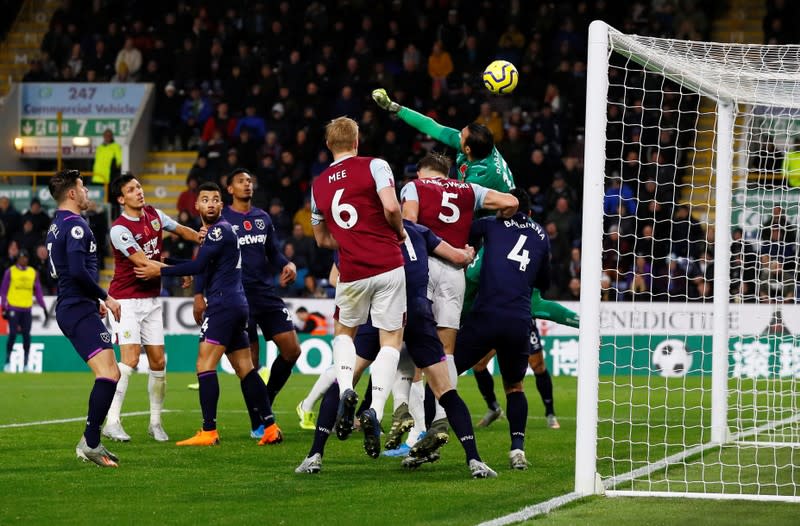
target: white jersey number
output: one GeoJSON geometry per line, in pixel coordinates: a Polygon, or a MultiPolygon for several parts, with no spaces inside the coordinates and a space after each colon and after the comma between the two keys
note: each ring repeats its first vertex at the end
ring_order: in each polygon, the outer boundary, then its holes
{"type": "Polygon", "coordinates": [[[520,235],[516,244],[508,254],[507,259],[520,263],[519,270],[523,272],[526,271],[528,263],[530,263],[529,251],[523,248],[528,236],[524,235],[520,235]]]}
{"type": "Polygon", "coordinates": [[[417,261],[418,257],[409,236],[406,233],[406,237],[404,241],[404,244],[409,256],[410,261],[417,261]]]}
{"type": "Polygon", "coordinates": [[[451,213],[450,215],[445,215],[444,210],[437,216],[442,222],[450,224],[458,221],[460,217],[460,209],[450,200],[455,200],[458,196],[458,194],[449,192],[443,192],[441,206],[445,209],[449,209],[451,213]]]}
{"type": "Polygon", "coordinates": [[[335,192],[331,205],[331,209],[335,223],[340,227],[344,229],[350,229],[354,227],[358,220],[358,215],[357,211],[353,205],[340,202],[344,189],[340,189],[335,192]],[[347,219],[343,218],[343,213],[347,214],[347,219]]]}
{"type": "Polygon", "coordinates": [[[48,259],[50,267],[50,276],[54,279],[58,278],[57,272],[53,262],[51,252],[52,254],[52,243],[47,243],[48,257],[48,259]]]}

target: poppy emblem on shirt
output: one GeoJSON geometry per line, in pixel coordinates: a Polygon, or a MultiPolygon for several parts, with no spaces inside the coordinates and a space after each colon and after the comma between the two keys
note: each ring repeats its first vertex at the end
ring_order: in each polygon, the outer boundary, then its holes
{"type": "Polygon", "coordinates": [[[265,228],[265,223],[263,219],[256,219],[255,221],[255,225],[257,229],[262,230],[266,229],[265,228]]]}
{"type": "Polygon", "coordinates": [[[245,220],[243,223],[243,226],[246,231],[248,231],[252,230],[252,225],[250,221],[249,220],[245,220]]]}
{"type": "Polygon", "coordinates": [[[153,219],[150,223],[154,230],[158,231],[159,229],[160,231],[161,225],[159,219],[153,219]]]}
{"type": "Polygon", "coordinates": [[[466,164],[462,164],[459,168],[459,173],[462,175],[462,181],[465,177],[467,169],[467,165],[466,164]]]}

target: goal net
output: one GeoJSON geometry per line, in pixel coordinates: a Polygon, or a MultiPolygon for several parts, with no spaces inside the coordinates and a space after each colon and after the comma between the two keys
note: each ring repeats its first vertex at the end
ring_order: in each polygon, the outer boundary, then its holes
{"type": "Polygon", "coordinates": [[[590,28],[586,136],[576,489],[579,493],[789,500],[800,501],[800,309],[797,286],[800,202],[800,48],[684,41],[623,34],[597,21],[590,28]]]}

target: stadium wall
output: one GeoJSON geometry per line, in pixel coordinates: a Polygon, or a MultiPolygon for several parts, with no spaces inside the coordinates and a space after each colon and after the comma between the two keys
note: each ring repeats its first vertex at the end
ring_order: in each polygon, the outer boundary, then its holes
{"type": "MultiPolygon", "coordinates": [[[[612,374],[615,363],[617,374],[677,377],[711,374],[712,306],[703,304],[674,305],[666,303],[641,305],[632,303],[609,305],[609,309],[601,311],[602,336],[600,354],[600,375],[612,374]]],[[[800,349],[791,335],[800,332],[800,304],[784,306],[732,304],[730,310],[729,370],[731,377],[764,378],[800,377],[800,349]]],[[[171,371],[194,371],[199,330],[192,317],[192,298],[162,298],[168,364],[171,371]]],[[[51,314],[46,324],[39,308],[34,308],[31,352],[35,371],[85,371],[85,366],[59,331],[53,312],[55,297],[46,297],[51,314]]],[[[577,330],[539,320],[539,326],[543,341],[547,366],[554,376],[576,376],[579,348],[577,330]]],[[[332,363],[331,335],[313,336],[300,334],[302,355],[295,369],[298,374],[319,374],[332,363]]],[[[287,307],[291,314],[301,306],[331,318],[334,308],[332,299],[287,299],[287,307]]],[[[262,363],[270,363],[278,354],[274,343],[262,341],[262,363]]],[[[21,369],[22,345],[18,338],[11,365],[21,369]]],[[[0,349],[5,347],[7,330],[6,321],[0,322],[0,349]]],[[[146,357],[142,355],[139,371],[147,371],[146,357]]],[[[223,362],[221,371],[232,373],[228,362],[223,362]]],[[[567,302],[565,306],[577,310],[578,305],[567,302]]]]}

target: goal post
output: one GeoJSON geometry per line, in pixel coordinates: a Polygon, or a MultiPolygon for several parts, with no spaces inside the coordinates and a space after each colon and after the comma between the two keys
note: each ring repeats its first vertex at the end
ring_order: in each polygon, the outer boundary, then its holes
{"type": "Polygon", "coordinates": [[[800,501],[800,337],[800,289],[796,285],[800,265],[800,46],[771,46],[688,41],[624,34],[598,20],[589,28],[585,144],[575,488],[577,494],[638,495],[800,501]],[[794,182],[790,162],[796,150],[798,164],[794,182]]]}

